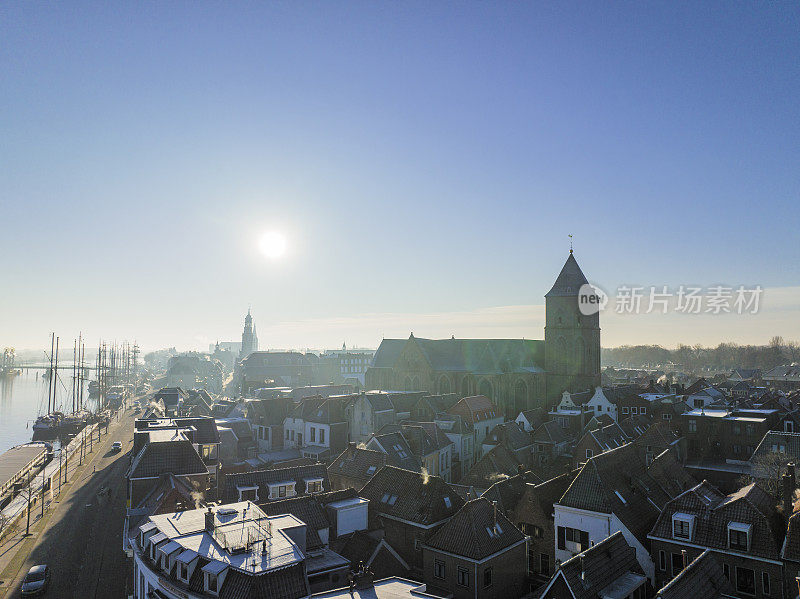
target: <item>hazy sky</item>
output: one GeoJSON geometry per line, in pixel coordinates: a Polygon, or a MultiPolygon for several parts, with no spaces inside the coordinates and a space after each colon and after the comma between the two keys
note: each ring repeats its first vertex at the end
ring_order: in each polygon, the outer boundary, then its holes
{"type": "Polygon", "coordinates": [[[0,254],[3,260],[0,345],[43,347],[54,328],[66,339],[81,329],[92,339],[137,339],[144,347],[204,347],[210,339],[237,339],[248,304],[252,306],[263,347],[317,347],[342,343],[377,346],[382,335],[541,336],[540,304],[568,253],[568,232],[575,235],[575,252],[587,276],[610,290],[623,283],[650,285],[762,284],[766,311],[772,296],[785,302],[765,320],[707,317],[678,326],[669,318],[603,318],[603,343],[766,342],[774,333],[800,339],[800,297],[800,5],[796,2],[638,3],[446,2],[174,2],[156,3],[3,2],[0,6],[0,254]],[[285,256],[269,261],[257,249],[261,233],[280,231],[288,242],[285,256]]]}

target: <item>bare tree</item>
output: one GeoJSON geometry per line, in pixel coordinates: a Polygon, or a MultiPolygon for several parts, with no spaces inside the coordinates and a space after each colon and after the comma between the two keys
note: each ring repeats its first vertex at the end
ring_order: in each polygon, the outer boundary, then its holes
{"type": "Polygon", "coordinates": [[[787,464],[793,460],[784,453],[771,452],[766,454],[755,456],[751,459],[752,469],[752,475],[742,477],[742,484],[748,484],[755,482],[772,496],[779,500],[782,488],[781,485],[781,477],[785,473],[787,464]]]}
{"type": "Polygon", "coordinates": [[[37,490],[32,487],[35,479],[32,475],[20,490],[18,495],[22,497],[26,502],[26,529],[25,536],[30,535],[30,515],[33,503],[35,502],[37,494],[37,490]]]}

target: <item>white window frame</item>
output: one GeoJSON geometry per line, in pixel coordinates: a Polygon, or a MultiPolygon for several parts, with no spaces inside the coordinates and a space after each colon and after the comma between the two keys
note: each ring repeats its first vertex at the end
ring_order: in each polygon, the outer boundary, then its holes
{"type": "Polygon", "coordinates": [[[695,516],[694,515],[681,513],[675,513],[672,517],[672,538],[681,541],[691,541],[693,537],[693,531],[695,516]],[[675,526],[677,522],[688,525],[688,537],[681,536],[676,534],[675,526]]]}
{"type": "Polygon", "coordinates": [[[237,486],[238,496],[238,502],[246,501],[247,500],[242,498],[243,492],[255,491],[255,497],[252,501],[259,502],[258,492],[259,486],[237,486]]]}
{"type": "Polygon", "coordinates": [[[752,526],[748,524],[736,522],[729,522],[727,526],[727,548],[736,551],[742,551],[742,549],[738,547],[732,547],[731,542],[731,532],[745,533],[747,544],[745,551],[750,552],[752,534],[751,533],[752,526]]]}

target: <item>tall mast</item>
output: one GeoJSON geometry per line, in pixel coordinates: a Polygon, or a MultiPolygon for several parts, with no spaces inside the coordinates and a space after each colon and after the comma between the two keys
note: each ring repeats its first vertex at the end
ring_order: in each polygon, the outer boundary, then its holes
{"type": "Polygon", "coordinates": [[[56,337],[55,353],[53,377],[53,386],[52,384],[53,391],[53,395],[52,402],[53,410],[54,412],[56,407],[57,381],[58,357],[59,347],[59,337],[56,337]]]}
{"type": "Polygon", "coordinates": [[[74,341],[73,355],[72,376],[72,413],[75,414],[76,410],[76,377],[77,355],[77,338],[74,341]]]}
{"type": "Polygon", "coordinates": [[[51,412],[51,400],[53,381],[53,363],[55,344],[55,336],[54,331],[51,335],[51,343],[50,364],[49,374],[48,399],[48,408],[47,413],[50,414],[51,412]]]}

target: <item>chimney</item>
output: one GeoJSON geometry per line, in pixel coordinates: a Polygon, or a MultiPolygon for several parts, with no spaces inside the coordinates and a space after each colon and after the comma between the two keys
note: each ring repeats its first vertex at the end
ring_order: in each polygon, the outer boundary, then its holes
{"type": "Polygon", "coordinates": [[[493,521],[496,528],[497,522],[497,501],[492,501],[493,511],[493,521]]]}
{"type": "Polygon", "coordinates": [[[682,560],[682,569],[686,569],[688,566],[688,554],[686,550],[682,548],[681,552],[682,560]]]}
{"type": "Polygon", "coordinates": [[[205,530],[209,533],[213,533],[215,526],[215,516],[213,512],[211,507],[209,506],[205,515],[205,530]]]}
{"type": "Polygon", "coordinates": [[[580,557],[580,564],[581,580],[584,580],[585,578],[584,556],[582,552],[579,557],[580,557]]]}
{"type": "Polygon", "coordinates": [[[786,465],[786,471],[782,478],[782,493],[783,509],[785,517],[789,518],[793,511],[793,497],[796,486],[795,473],[795,467],[793,462],[786,465]]]}
{"type": "Polygon", "coordinates": [[[520,463],[519,465],[518,463],[517,471],[518,475],[521,475],[525,473],[525,468],[524,464],[520,463]]]}

